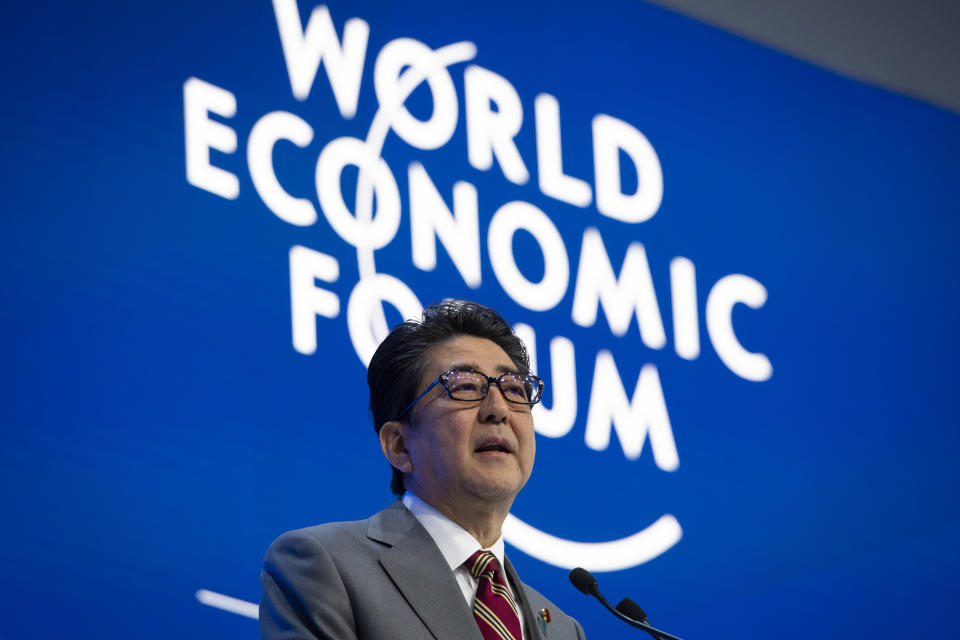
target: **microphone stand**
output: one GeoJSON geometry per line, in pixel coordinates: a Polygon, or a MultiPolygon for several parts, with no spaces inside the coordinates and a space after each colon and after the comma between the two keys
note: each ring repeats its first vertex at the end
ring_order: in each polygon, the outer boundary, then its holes
{"type": "Polygon", "coordinates": [[[631,626],[643,630],[657,638],[664,640],[681,640],[681,639],[666,632],[657,629],[647,624],[632,618],[622,613],[610,605],[610,604],[598,590],[592,594],[612,613],[617,617],[631,626]]]}
{"type": "Polygon", "coordinates": [[[576,567],[570,573],[569,577],[572,584],[583,593],[591,595],[601,602],[611,613],[631,626],[645,631],[660,640],[681,640],[680,638],[659,630],[646,623],[633,618],[612,607],[600,591],[595,577],[588,571],[580,567],[576,567]]]}

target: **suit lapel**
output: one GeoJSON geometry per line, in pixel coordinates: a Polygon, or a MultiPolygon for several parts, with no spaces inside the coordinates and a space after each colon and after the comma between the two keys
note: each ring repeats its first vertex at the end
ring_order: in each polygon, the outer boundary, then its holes
{"type": "Polygon", "coordinates": [[[380,563],[418,616],[437,639],[462,638],[469,640],[483,640],[470,610],[450,569],[430,535],[398,500],[390,507],[372,517],[368,527],[368,537],[392,546],[381,554],[380,563]]]}
{"type": "Polygon", "coordinates": [[[539,612],[532,609],[530,600],[524,589],[524,587],[509,559],[505,557],[505,570],[513,588],[517,604],[521,609],[524,615],[525,625],[524,633],[528,640],[548,640],[540,625],[538,616],[539,612]]]}

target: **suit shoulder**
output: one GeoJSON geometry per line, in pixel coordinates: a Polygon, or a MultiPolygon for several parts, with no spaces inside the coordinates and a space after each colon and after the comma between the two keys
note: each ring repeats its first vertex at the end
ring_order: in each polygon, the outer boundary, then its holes
{"type": "Polygon", "coordinates": [[[303,541],[316,541],[321,542],[347,535],[353,535],[358,532],[362,534],[366,529],[368,520],[362,520],[324,523],[284,532],[272,542],[270,546],[288,544],[303,541]]]}
{"type": "Polygon", "coordinates": [[[267,551],[265,560],[269,565],[272,560],[291,557],[298,558],[313,557],[319,555],[339,558],[346,560],[357,555],[367,555],[382,548],[384,543],[390,544],[416,521],[399,501],[394,501],[391,505],[367,519],[351,521],[326,523],[289,531],[281,535],[273,541],[267,551]]]}
{"type": "Polygon", "coordinates": [[[313,556],[323,549],[335,553],[342,546],[356,543],[366,537],[367,520],[326,523],[288,531],[282,534],[272,541],[266,553],[266,559],[279,556],[313,556]]]}
{"type": "Polygon", "coordinates": [[[260,608],[261,638],[289,638],[292,629],[298,631],[297,637],[356,638],[356,622],[353,617],[350,595],[350,573],[344,569],[353,564],[365,539],[365,521],[330,523],[289,531],[276,538],[267,549],[261,574],[263,593],[260,608]]]}

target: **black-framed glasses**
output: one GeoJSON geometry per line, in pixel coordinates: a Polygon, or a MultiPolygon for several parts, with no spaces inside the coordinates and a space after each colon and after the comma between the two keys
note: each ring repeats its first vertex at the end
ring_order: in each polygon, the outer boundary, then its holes
{"type": "Polygon", "coordinates": [[[544,385],[544,381],[535,375],[513,372],[505,373],[498,377],[492,377],[478,371],[466,369],[448,371],[441,374],[393,420],[399,420],[423,397],[438,383],[442,384],[449,398],[459,401],[479,401],[486,397],[492,383],[496,385],[505,399],[510,402],[525,405],[534,405],[540,401],[544,385]]]}

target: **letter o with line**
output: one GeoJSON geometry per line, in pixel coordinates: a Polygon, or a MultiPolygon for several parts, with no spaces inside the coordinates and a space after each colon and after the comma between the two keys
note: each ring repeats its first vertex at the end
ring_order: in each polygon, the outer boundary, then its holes
{"type": "Polygon", "coordinates": [[[370,153],[364,141],[349,137],[341,137],[330,141],[321,152],[316,165],[315,179],[318,197],[325,217],[340,237],[357,248],[374,249],[382,248],[391,242],[399,228],[401,207],[399,190],[391,169],[383,159],[370,153]],[[373,212],[373,193],[365,194],[358,188],[356,207],[356,215],[350,212],[343,198],[340,183],[342,172],[347,165],[357,166],[360,171],[358,178],[360,185],[368,184],[376,196],[377,210],[373,212]],[[370,207],[365,212],[361,207],[370,207]]]}

